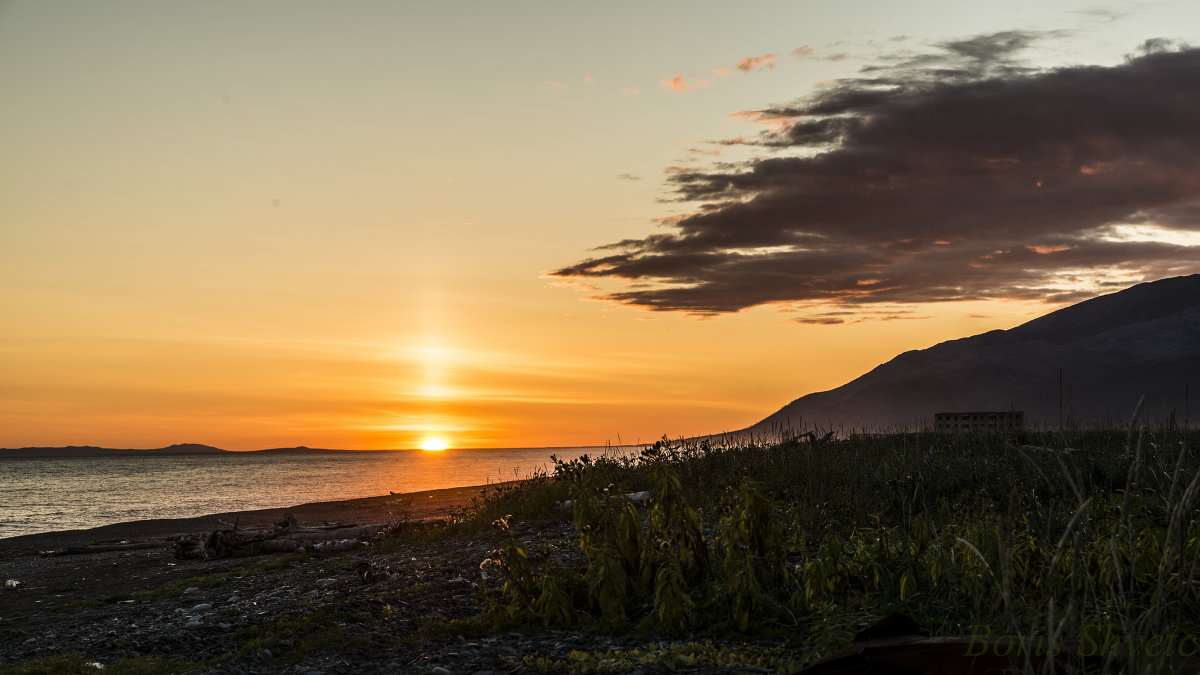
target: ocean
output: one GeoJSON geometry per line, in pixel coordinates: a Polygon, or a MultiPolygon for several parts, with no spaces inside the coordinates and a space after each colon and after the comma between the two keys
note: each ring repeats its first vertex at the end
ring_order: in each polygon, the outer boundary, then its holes
{"type": "Polygon", "coordinates": [[[192,517],[223,512],[286,507],[300,504],[493,483],[527,477],[539,470],[551,470],[550,454],[566,459],[620,452],[617,448],[583,448],[451,450],[439,452],[409,451],[327,453],[315,454],[233,453],[213,455],[186,455],[26,458],[0,457],[0,538],[43,532],[79,529],[135,520],[192,517]]]}

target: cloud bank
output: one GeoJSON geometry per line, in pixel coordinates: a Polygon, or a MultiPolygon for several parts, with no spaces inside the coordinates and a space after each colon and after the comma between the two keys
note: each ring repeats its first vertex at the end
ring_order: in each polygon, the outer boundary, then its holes
{"type": "Polygon", "coordinates": [[[1045,34],[1010,32],[945,43],[934,53],[900,58],[862,70],[859,77],[836,81],[796,104],[746,112],[745,116],[778,121],[750,142],[775,152],[768,158],[716,165],[716,170],[675,169],[667,180],[679,199],[700,204],[691,215],[664,221],[668,231],[598,247],[603,254],[551,272],[552,277],[627,279],[626,289],[600,296],[609,301],[660,311],[718,314],[768,304],[810,309],[799,321],[834,322],[830,306],[894,314],[894,306],[954,300],[1031,299],[1065,303],[1109,290],[1106,286],[1200,271],[1200,159],[1200,52],[1153,39],[1118,67],[1082,66],[1040,71],[1019,62],[1016,55],[1045,34]]]}

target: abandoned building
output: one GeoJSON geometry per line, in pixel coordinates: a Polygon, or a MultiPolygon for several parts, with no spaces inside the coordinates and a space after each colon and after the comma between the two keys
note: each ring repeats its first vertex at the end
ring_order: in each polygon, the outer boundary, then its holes
{"type": "Polygon", "coordinates": [[[935,430],[941,432],[993,432],[1021,430],[1024,426],[1024,411],[1014,411],[952,412],[940,412],[935,414],[935,430]]]}

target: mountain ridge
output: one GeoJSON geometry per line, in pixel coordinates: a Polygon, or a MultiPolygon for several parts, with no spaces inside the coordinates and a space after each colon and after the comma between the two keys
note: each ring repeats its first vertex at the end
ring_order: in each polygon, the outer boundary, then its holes
{"type": "Polygon", "coordinates": [[[1146,394],[1145,414],[1150,419],[1184,418],[1189,414],[1188,383],[1200,381],[1200,278],[1200,274],[1144,283],[1062,308],[1015,327],[941,342],[925,349],[906,351],[839,387],[799,397],[744,431],[755,434],[810,428],[856,430],[927,427],[936,412],[999,410],[1024,410],[1031,425],[1048,426],[1064,423],[1111,423],[1129,419],[1141,394],[1146,394]],[[1062,412],[1060,417],[1059,371],[1063,373],[1062,412]]]}

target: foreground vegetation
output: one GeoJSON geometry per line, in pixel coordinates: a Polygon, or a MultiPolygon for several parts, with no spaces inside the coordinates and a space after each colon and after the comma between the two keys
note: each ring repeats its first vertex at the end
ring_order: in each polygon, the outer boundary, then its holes
{"type": "Polygon", "coordinates": [[[802,441],[734,448],[661,441],[637,456],[555,461],[553,472],[480,503],[476,519],[503,529],[522,519],[545,517],[559,501],[571,499],[581,558],[574,566],[551,554],[528,551],[513,541],[502,548],[494,564],[505,581],[490,603],[492,621],[651,634],[754,634],[812,646],[811,661],[849,643],[855,633],[889,612],[904,612],[933,635],[1004,636],[1043,650],[1069,646],[1104,671],[1169,672],[1200,652],[1200,522],[1196,504],[1200,473],[1193,431],[1133,427],[1123,430],[967,435],[921,433],[856,437],[818,445],[802,441]],[[628,496],[642,490],[654,496],[644,507],[628,496]]]}
{"type": "MultiPolygon", "coordinates": [[[[497,540],[496,551],[483,563],[477,615],[397,622],[392,607],[438,591],[424,581],[343,607],[310,606],[238,634],[217,653],[195,662],[146,657],[109,663],[106,672],[198,672],[264,653],[278,666],[300,663],[308,653],[341,649],[375,635],[418,652],[439,641],[555,629],[648,639],[629,649],[580,650],[561,655],[530,654],[507,665],[550,672],[617,672],[634,669],[741,668],[793,672],[846,646],[858,631],[897,611],[932,635],[1004,638],[988,645],[1038,645],[1021,655],[1066,648],[1087,672],[1193,672],[1200,649],[1200,459],[1193,450],[1200,435],[1180,428],[1128,428],[982,435],[919,433],[860,436],[820,442],[813,437],[732,447],[661,441],[635,455],[553,460],[552,469],[520,484],[490,488],[447,529],[403,533],[371,548],[375,557],[425,544],[497,540]],[[537,539],[541,532],[573,533],[549,539],[537,539]],[[407,626],[401,636],[387,626],[407,626]]],[[[319,576],[354,573],[362,558],[349,554],[279,557],[122,596],[63,607],[70,612],[99,604],[179,597],[187,587],[221,586],[233,579],[313,567],[319,576]]],[[[91,660],[77,654],[55,654],[14,666],[10,672],[96,672],[91,660]]],[[[1034,659],[1024,660],[1025,671],[1039,671],[1034,659]]]]}

